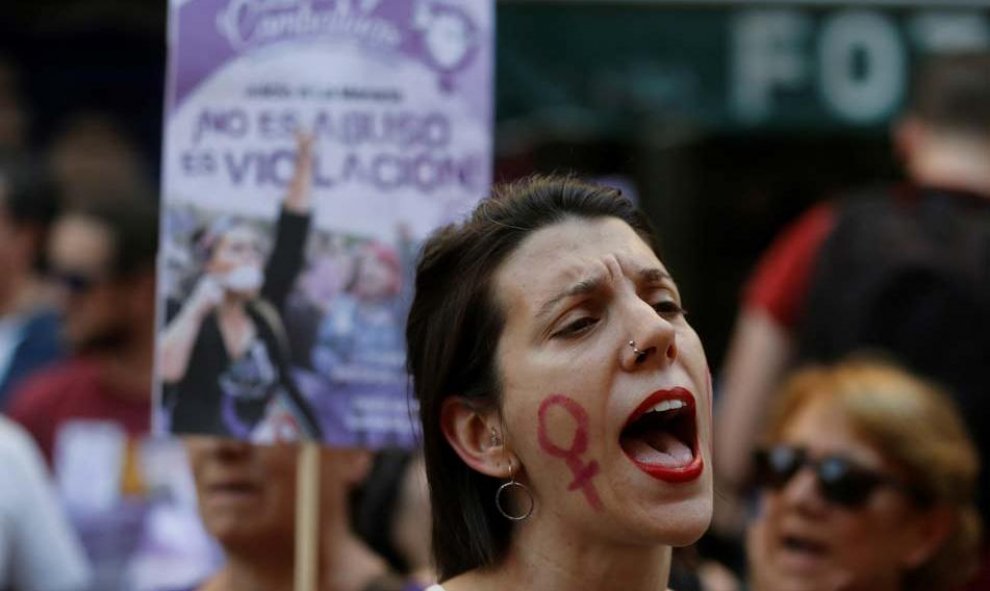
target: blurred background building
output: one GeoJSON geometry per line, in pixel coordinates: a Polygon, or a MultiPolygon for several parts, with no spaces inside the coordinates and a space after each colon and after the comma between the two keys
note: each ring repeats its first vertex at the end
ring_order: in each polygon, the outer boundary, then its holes
{"type": "MultiPolygon", "coordinates": [[[[681,282],[693,321],[708,347],[713,367],[720,366],[742,279],[779,228],[813,202],[850,187],[895,178],[898,172],[886,133],[904,98],[911,66],[931,51],[990,46],[990,4],[981,0],[804,0],[755,2],[699,0],[559,1],[502,1],[497,3],[496,179],[508,179],[536,171],[569,171],[616,180],[636,193],[669,245],[666,256],[681,282]]],[[[140,181],[156,186],[159,160],[167,14],[163,1],[16,0],[5,5],[0,30],[0,143],[29,146],[47,157],[74,192],[86,192],[92,178],[104,187],[140,181]]]]}

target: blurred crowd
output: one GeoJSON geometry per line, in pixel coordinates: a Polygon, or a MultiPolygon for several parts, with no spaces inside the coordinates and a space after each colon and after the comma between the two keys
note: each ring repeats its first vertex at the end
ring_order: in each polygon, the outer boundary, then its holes
{"type": "MultiPolygon", "coordinates": [[[[0,77],[0,408],[0,463],[5,476],[0,484],[0,588],[22,590],[156,590],[207,587],[280,589],[292,586],[296,450],[290,445],[259,447],[206,437],[182,441],[151,437],[159,203],[141,153],[109,114],[75,114],[48,146],[38,150],[28,144],[28,111],[14,64],[3,61],[0,77]]],[[[332,576],[328,589],[395,589],[425,587],[429,582],[428,506],[422,468],[413,451],[368,452],[328,451],[322,457],[320,497],[321,564],[332,576]]],[[[317,232],[305,247],[321,252],[320,264],[303,270],[282,313],[294,327],[292,350],[306,354],[295,362],[304,368],[330,364],[343,338],[324,309],[329,300],[342,294],[363,301],[394,297],[407,285],[399,253],[384,245],[317,232]]],[[[186,297],[196,278],[197,249],[218,217],[175,209],[166,215],[170,239],[159,258],[177,284],[160,286],[165,297],[186,297]]],[[[260,222],[252,220],[260,252],[272,248],[261,239],[270,233],[260,222]]]]}
{"type": "MultiPolygon", "coordinates": [[[[913,99],[896,127],[894,144],[906,170],[902,185],[850,189],[849,196],[816,206],[784,231],[764,257],[746,286],[725,367],[716,369],[716,515],[712,531],[698,546],[677,552],[671,586],[678,590],[990,589],[990,556],[985,539],[990,484],[980,464],[990,453],[986,424],[990,358],[990,54],[974,53],[947,57],[920,73],[913,99]]],[[[0,589],[65,591],[290,589],[293,575],[297,448],[286,444],[263,446],[197,435],[184,441],[151,439],[157,262],[177,280],[157,288],[168,299],[193,289],[196,248],[213,217],[190,209],[165,211],[171,241],[158,251],[159,205],[147,165],[126,133],[106,113],[79,113],[43,148],[28,145],[28,113],[15,64],[0,59],[0,412],[0,589]]],[[[414,450],[371,451],[354,448],[321,451],[319,588],[336,591],[424,589],[435,580],[431,565],[429,496],[421,456],[414,450]]],[[[302,272],[280,312],[291,329],[297,366],[329,375],[342,364],[339,351],[381,346],[368,326],[355,334],[339,335],[324,306],[332,298],[372,299],[409,289],[407,252],[317,231],[306,247],[326,254],[302,272]]]]}

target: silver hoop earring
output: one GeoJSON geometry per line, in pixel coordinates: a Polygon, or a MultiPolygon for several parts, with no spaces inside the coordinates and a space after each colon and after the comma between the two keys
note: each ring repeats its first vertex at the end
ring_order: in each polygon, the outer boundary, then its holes
{"type": "Polygon", "coordinates": [[[495,504],[498,511],[507,519],[511,521],[524,521],[530,517],[535,507],[535,500],[529,488],[525,485],[516,481],[511,473],[509,482],[503,483],[497,490],[495,497],[495,504]],[[503,493],[514,488],[517,489],[527,497],[528,504],[526,509],[522,514],[516,515],[509,513],[503,505],[503,493]]]}

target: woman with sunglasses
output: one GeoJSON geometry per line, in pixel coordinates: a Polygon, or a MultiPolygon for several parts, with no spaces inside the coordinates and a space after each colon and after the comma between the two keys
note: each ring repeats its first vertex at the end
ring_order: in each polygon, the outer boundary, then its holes
{"type": "Polygon", "coordinates": [[[677,286],[658,256],[655,239],[643,215],[614,189],[558,178],[537,178],[498,188],[464,223],[440,229],[426,244],[417,271],[416,292],[407,327],[408,362],[420,408],[433,523],[433,552],[443,591],[529,590],[534,591],[663,591],[667,584],[672,548],[697,541],[710,522],[712,505],[710,438],[711,388],[704,351],[684,312],[677,286]]]}
{"type": "Polygon", "coordinates": [[[973,501],[978,459],[952,401],[939,390],[889,364],[855,358],[831,367],[812,367],[796,372],[784,386],[771,415],[763,447],[756,454],[758,480],[763,489],[759,514],[747,534],[751,586],[756,591],[870,590],[875,591],[950,589],[966,580],[974,570],[979,541],[979,522],[973,501]]]}

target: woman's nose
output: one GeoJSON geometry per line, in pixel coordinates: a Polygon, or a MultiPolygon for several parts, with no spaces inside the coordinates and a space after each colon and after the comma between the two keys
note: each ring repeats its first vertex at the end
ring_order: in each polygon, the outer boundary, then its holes
{"type": "Polygon", "coordinates": [[[210,436],[203,438],[206,448],[214,458],[223,461],[232,461],[242,459],[252,453],[253,447],[250,443],[233,439],[221,437],[210,436]]]}
{"type": "Polygon", "coordinates": [[[783,488],[781,494],[788,505],[802,511],[815,513],[824,509],[827,504],[820,491],[817,478],[813,470],[806,466],[800,469],[783,488]]]}
{"type": "Polygon", "coordinates": [[[670,321],[658,314],[654,308],[647,303],[637,298],[638,302],[634,307],[634,312],[629,323],[629,338],[622,356],[624,366],[629,370],[634,370],[644,366],[669,365],[676,360],[678,353],[676,341],[676,330],[670,321]]]}

